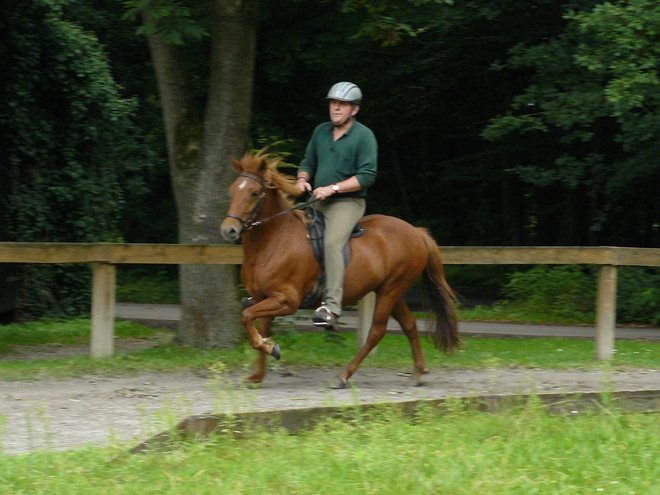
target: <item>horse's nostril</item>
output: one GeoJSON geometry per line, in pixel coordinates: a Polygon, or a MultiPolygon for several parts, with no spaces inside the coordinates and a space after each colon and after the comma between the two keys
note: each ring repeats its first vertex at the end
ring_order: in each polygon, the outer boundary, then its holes
{"type": "Polygon", "coordinates": [[[221,230],[222,236],[227,240],[234,240],[238,239],[240,233],[239,232],[236,228],[232,227],[228,227],[221,230]]]}

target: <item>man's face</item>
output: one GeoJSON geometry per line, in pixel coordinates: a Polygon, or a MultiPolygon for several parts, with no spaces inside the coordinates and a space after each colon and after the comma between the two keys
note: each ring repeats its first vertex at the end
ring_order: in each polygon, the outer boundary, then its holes
{"type": "Polygon", "coordinates": [[[344,123],[351,117],[356,115],[359,109],[359,106],[354,106],[349,102],[342,101],[338,100],[331,100],[329,104],[329,112],[331,121],[335,125],[340,125],[344,123]]]}

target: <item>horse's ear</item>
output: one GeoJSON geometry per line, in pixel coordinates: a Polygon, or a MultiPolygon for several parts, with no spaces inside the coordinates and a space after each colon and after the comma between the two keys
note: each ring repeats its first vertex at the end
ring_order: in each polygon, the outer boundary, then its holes
{"type": "Polygon", "coordinates": [[[261,159],[259,167],[259,168],[261,172],[265,172],[267,168],[268,163],[267,163],[266,159],[262,158],[261,159]]]}
{"type": "Polygon", "coordinates": [[[242,172],[242,168],[240,162],[230,155],[230,158],[232,162],[232,164],[237,174],[242,172]]]}

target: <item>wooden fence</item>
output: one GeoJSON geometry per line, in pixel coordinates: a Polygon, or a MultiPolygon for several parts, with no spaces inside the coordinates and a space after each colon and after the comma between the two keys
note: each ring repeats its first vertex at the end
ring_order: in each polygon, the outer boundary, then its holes
{"type": "MultiPolygon", "coordinates": [[[[100,358],[111,356],[114,351],[114,335],[116,272],[116,264],[241,264],[243,255],[241,246],[207,245],[154,244],[0,243],[0,262],[21,263],[82,263],[93,264],[93,274],[91,330],[91,357],[100,358]]],[[[660,249],[607,247],[441,247],[444,264],[576,264],[600,266],[597,293],[596,336],[596,357],[601,360],[611,359],[614,349],[616,314],[617,266],[660,266],[660,249]]]]}

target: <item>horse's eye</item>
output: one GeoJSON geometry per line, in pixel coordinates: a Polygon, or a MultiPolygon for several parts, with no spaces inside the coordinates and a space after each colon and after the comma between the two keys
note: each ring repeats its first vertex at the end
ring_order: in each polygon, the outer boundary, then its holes
{"type": "Polygon", "coordinates": [[[256,190],[249,195],[253,198],[255,198],[259,196],[259,194],[256,190]]]}

